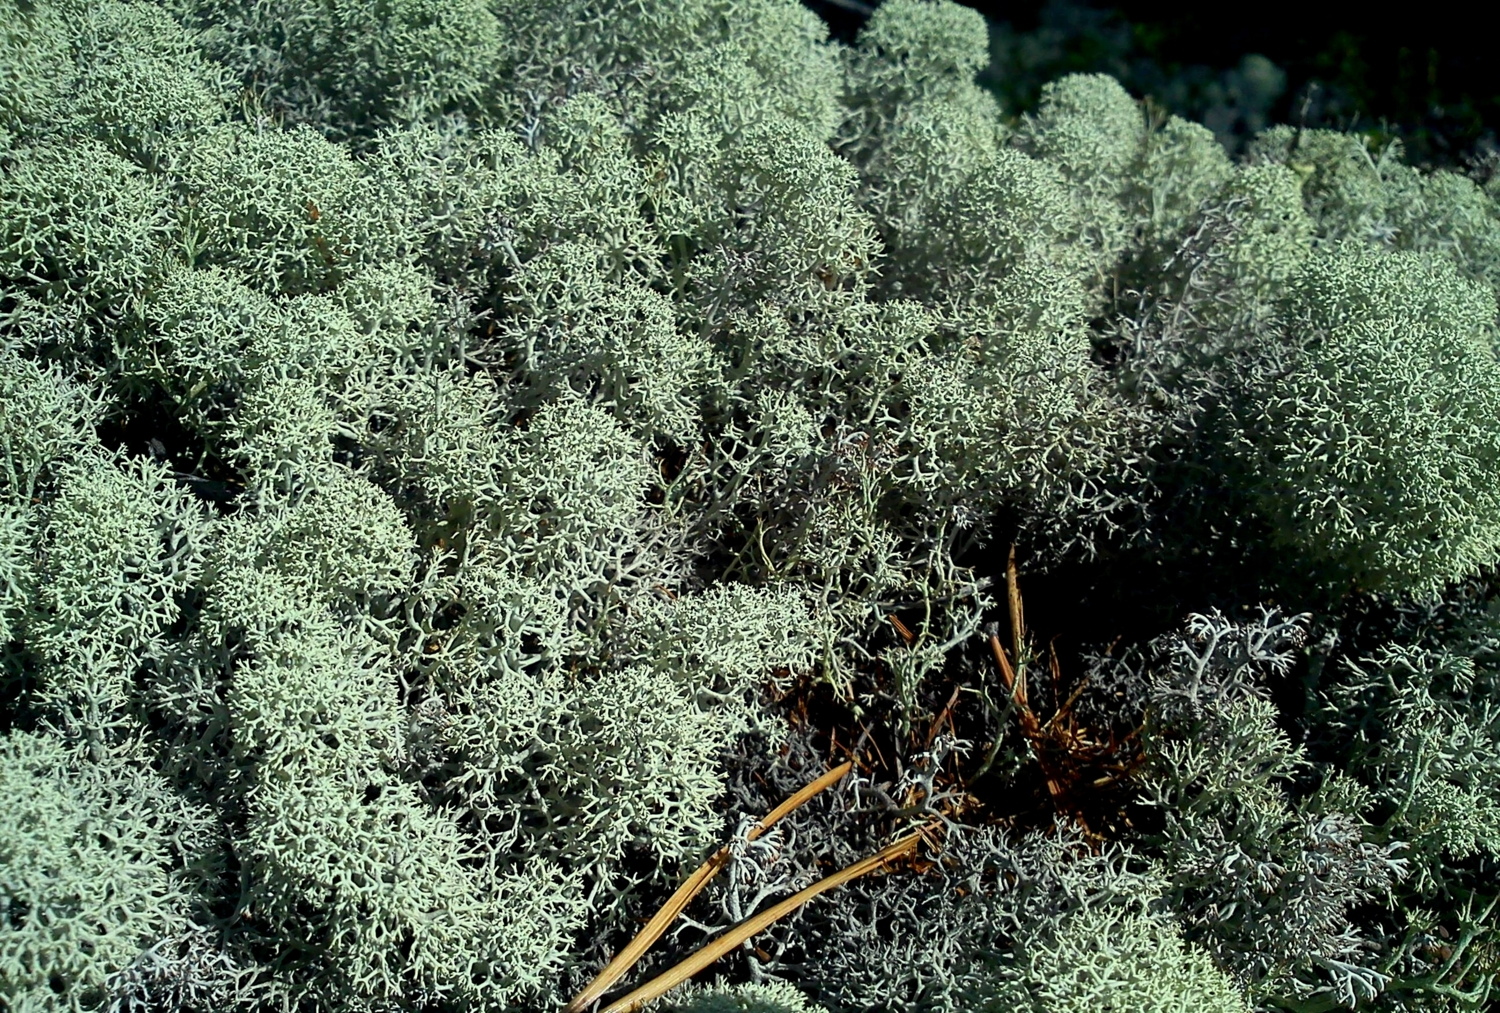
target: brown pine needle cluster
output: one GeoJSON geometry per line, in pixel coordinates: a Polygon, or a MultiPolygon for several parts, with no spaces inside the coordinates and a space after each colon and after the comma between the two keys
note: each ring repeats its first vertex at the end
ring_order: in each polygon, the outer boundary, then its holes
{"type": "Polygon", "coordinates": [[[1046,658],[1053,700],[1060,700],[1050,717],[1043,721],[1032,705],[1028,689],[1028,665],[1035,655],[1027,639],[1014,545],[1007,560],[1006,580],[1011,630],[1011,651],[1008,655],[998,635],[991,635],[989,644],[1006,691],[1015,706],[1021,730],[1057,811],[1094,835],[1104,828],[1090,824],[1091,796],[1126,777],[1139,765],[1139,727],[1119,739],[1112,732],[1102,738],[1078,719],[1073,708],[1087,687],[1087,680],[1082,678],[1065,699],[1061,696],[1064,680],[1055,645],[1049,644],[1046,658]]]}

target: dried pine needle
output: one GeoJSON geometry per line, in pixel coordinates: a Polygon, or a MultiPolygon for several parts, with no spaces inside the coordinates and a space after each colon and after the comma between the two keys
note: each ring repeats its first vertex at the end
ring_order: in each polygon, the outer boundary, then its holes
{"type": "MultiPolygon", "coordinates": [[[[598,998],[630,970],[687,906],[727,863],[729,856],[728,848],[721,848],[689,877],[662,906],[644,927],[568,1005],[564,1013],[579,1013],[598,998]]],[[[784,801],[752,828],[746,836],[751,840],[757,839],[776,823],[841,778],[853,767],[847,760],[808,784],[784,801]]]]}

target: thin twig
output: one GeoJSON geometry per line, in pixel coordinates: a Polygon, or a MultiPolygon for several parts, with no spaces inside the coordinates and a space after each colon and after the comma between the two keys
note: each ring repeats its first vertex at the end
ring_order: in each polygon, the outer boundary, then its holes
{"type": "Polygon", "coordinates": [[[1009,551],[1006,574],[1007,592],[1013,640],[1013,649],[1018,665],[1024,666],[1022,655],[1025,629],[1022,603],[1019,591],[1015,546],[1012,542],[1009,551]]]}
{"type": "Polygon", "coordinates": [[[946,719],[952,727],[952,712],[959,696],[961,687],[956,686],[953,691],[947,703],[934,719],[929,727],[926,737],[925,746],[930,748],[938,730],[946,719]]]}
{"type": "Polygon", "coordinates": [[[1002,677],[1016,704],[1023,734],[1042,771],[1047,788],[1055,801],[1062,805],[1066,793],[1048,754],[1044,735],[1040,724],[1025,695],[1024,669],[1022,676],[1016,676],[996,634],[990,637],[991,648],[1000,668],[1002,677]]]}
{"type": "MultiPolygon", "coordinates": [[[[631,969],[688,905],[726,865],[730,857],[728,847],[723,847],[705,862],[681,885],[631,941],[566,1007],[566,1013],[579,1013],[598,998],[631,969]]],[[[846,762],[827,772],[792,795],[756,824],[747,834],[747,839],[755,840],[777,822],[798,808],[820,792],[840,779],[852,768],[852,763],[846,762]]]]}
{"type": "Polygon", "coordinates": [[[824,878],[783,901],[741,923],[661,975],[603,1009],[600,1013],[628,1013],[659,997],[706,968],[756,934],[786,915],[821,894],[853,879],[876,870],[914,849],[918,841],[924,840],[922,830],[901,839],[877,853],[824,878]]]}

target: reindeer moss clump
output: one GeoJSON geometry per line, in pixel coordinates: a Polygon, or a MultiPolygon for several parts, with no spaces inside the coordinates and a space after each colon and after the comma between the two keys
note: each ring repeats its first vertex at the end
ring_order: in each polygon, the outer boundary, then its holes
{"type": "Polygon", "coordinates": [[[506,1011],[563,1010],[686,881],[692,895],[636,961],[611,978],[600,1008],[775,904],[823,882],[658,1002],[679,1011],[1478,1010],[1493,1004],[1500,945],[1500,632],[1500,368],[1496,361],[1500,220],[1492,187],[1415,167],[1361,135],[1273,126],[1232,158],[1205,126],[1149,110],[1110,76],[1073,74],[1045,85],[1034,114],[1017,117],[975,82],[991,62],[984,19],[948,0],[886,0],[847,46],[795,1],[0,0],[0,1008],[19,1011],[506,1011]]]}

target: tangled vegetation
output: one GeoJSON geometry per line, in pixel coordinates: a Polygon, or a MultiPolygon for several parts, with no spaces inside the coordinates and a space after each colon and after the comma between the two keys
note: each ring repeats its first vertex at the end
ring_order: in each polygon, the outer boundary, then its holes
{"type": "Polygon", "coordinates": [[[841,870],[862,869],[753,934],[657,1008],[708,1011],[1484,1010],[1500,992],[1500,361],[1500,184],[1415,169],[1362,135],[1272,126],[1232,159],[1206,126],[1152,113],[1106,75],[1072,75],[1046,85],[1035,114],[1011,119],[974,77],[989,61],[983,20],[949,0],[885,0],[850,47],[793,0],[0,0],[0,1006],[19,1012],[561,1010],[704,861],[718,869],[630,974],[661,973],[709,940],[841,870]],[[838,763],[849,771],[771,826],[756,822],[838,763]]]}

